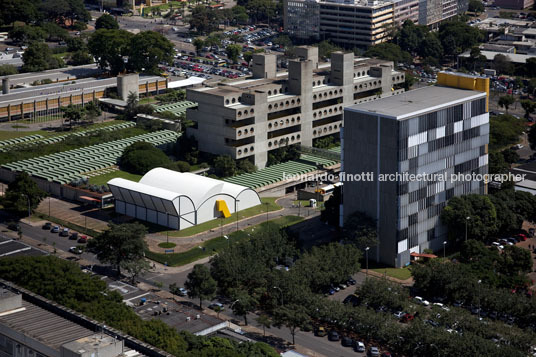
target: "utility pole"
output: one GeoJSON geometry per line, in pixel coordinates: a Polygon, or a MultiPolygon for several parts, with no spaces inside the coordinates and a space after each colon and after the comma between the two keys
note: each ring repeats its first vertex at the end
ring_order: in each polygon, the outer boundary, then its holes
{"type": "Polygon", "coordinates": [[[370,248],[371,247],[367,247],[365,248],[366,256],[366,274],[368,277],[368,252],[370,248]]]}

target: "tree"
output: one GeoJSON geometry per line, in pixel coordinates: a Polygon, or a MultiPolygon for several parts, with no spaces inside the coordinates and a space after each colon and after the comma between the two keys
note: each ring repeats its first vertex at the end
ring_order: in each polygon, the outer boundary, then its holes
{"type": "Polygon", "coordinates": [[[478,14],[484,12],[484,8],[485,10],[483,3],[479,0],[469,0],[468,11],[478,14]]]}
{"type": "Polygon", "coordinates": [[[226,47],[226,53],[228,58],[234,62],[237,62],[239,54],[240,54],[242,50],[242,46],[235,44],[231,44],[226,47]]]}
{"type": "Polygon", "coordinates": [[[257,167],[253,162],[246,158],[247,159],[244,159],[238,160],[237,167],[237,171],[240,173],[253,173],[257,171],[257,167]]]}
{"type": "Polygon", "coordinates": [[[521,105],[525,112],[525,118],[527,118],[528,119],[532,113],[536,110],[536,102],[526,99],[520,101],[521,105]]]}
{"type": "Polygon", "coordinates": [[[507,113],[510,106],[515,103],[515,99],[513,96],[509,95],[504,95],[506,96],[501,96],[499,99],[498,104],[500,107],[504,107],[507,113]]]}
{"type": "Polygon", "coordinates": [[[85,111],[83,107],[75,106],[71,104],[70,104],[66,107],[62,107],[61,110],[63,112],[63,116],[69,120],[70,128],[72,128],[73,124],[77,124],[78,123],[83,119],[85,111]]]}
{"type": "Polygon", "coordinates": [[[406,92],[407,91],[415,84],[416,80],[417,81],[415,77],[409,73],[406,73],[404,83],[403,85],[406,92]]]}
{"type": "Polygon", "coordinates": [[[141,224],[137,223],[129,223],[119,224],[109,223],[109,229],[88,241],[88,248],[96,252],[97,259],[102,263],[108,263],[114,265],[120,277],[121,273],[121,267],[126,263],[143,259],[144,253],[147,248],[144,238],[147,231],[146,227],[141,224]]]}
{"type": "Polygon", "coordinates": [[[26,26],[15,26],[8,34],[9,38],[13,41],[18,44],[25,45],[33,41],[43,41],[47,36],[47,32],[40,27],[36,26],[24,25],[26,26]]]}
{"type": "Polygon", "coordinates": [[[526,75],[529,77],[536,77],[536,58],[532,57],[528,58],[527,58],[525,66],[526,71],[526,75]]]}
{"type": "Polygon", "coordinates": [[[216,174],[220,177],[228,177],[232,176],[236,174],[236,162],[228,155],[219,155],[214,161],[213,166],[216,174]]]}
{"type": "Polygon", "coordinates": [[[25,72],[32,72],[41,71],[58,68],[64,65],[63,61],[59,58],[53,56],[51,51],[47,44],[38,42],[31,43],[22,56],[23,63],[24,63],[21,69],[25,72]]]}
{"type": "Polygon", "coordinates": [[[246,291],[242,289],[235,289],[231,291],[231,296],[234,301],[232,305],[233,313],[238,316],[243,316],[245,325],[248,325],[247,316],[248,313],[254,311],[258,303],[257,299],[246,291]]]}
{"type": "Polygon", "coordinates": [[[105,13],[98,18],[95,23],[95,29],[102,29],[100,28],[107,29],[119,29],[119,25],[115,18],[109,14],[105,13]]]}
{"type": "Polygon", "coordinates": [[[506,55],[500,54],[498,54],[494,56],[493,62],[493,66],[494,68],[497,72],[497,74],[509,74],[513,73],[514,68],[510,58],[506,55]]]}
{"type": "Polygon", "coordinates": [[[50,22],[46,22],[41,25],[42,29],[46,32],[48,41],[54,41],[56,42],[63,41],[70,37],[67,30],[63,28],[55,23],[50,22]]]}
{"type": "Polygon", "coordinates": [[[492,174],[505,174],[509,171],[509,166],[504,159],[502,152],[490,152],[489,157],[489,173],[492,174]]]}
{"type": "Polygon", "coordinates": [[[126,67],[126,64],[123,57],[129,55],[130,51],[130,46],[133,35],[129,32],[122,30],[117,30],[99,29],[91,35],[88,41],[89,52],[93,55],[102,69],[108,69],[114,75],[125,71],[126,67]]]}
{"type": "Polygon", "coordinates": [[[345,235],[345,239],[356,246],[361,252],[367,247],[375,247],[378,243],[376,224],[374,220],[365,214],[360,212],[356,212],[347,218],[344,227],[345,235]]]}
{"type": "Polygon", "coordinates": [[[337,227],[339,226],[340,210],[340,205],[342,202],[342,196],[341,187],[339,186],[334,189],[333,193],[325,203],[324,206],[324,210],[321,211],[321,220],[328,223],[330,225],[337,227]]]}
{"type": "Polygon", "coordinates": [[[188,275],[185,284],[186,289],[188,289],[188,296],[191,298],[199,298],[199,305],[202,310],[202,300],[212,299],[215,295],[217,288],[216,281],[212,277],[208,268],[204,265],[200,264],[195,264],[193,269],[188,275]]]}
{"type": "Polygon", "coordinates": [[[536,150],[536,127],[534,124],[530,129],[528,135],[528,139],[530,146],[532,150],[536,150]]]}
{"type": "Polygon", "coordinates": [[[81,50],[74,52],[71,56],[69,62],[70,65],[78,66],[79,65],[84,65],[93,63],[93,57],[86,51],[81,50]]]}
{"type": "Polygon", "coordinates": [[[317,44],[319,56],[321,58],[328,58],[332,55],[330,54],[341,49],[337,46],[328,41],[324,40],[317,44]]]}
{"type": "Polygon", "coordinates": [[[421,57],[425,58],[430,57],[436,59],[441,59],[443,55],[443,50],[441,42],[435,32],[428,32],[425,37],[422,41],[418,52],[421,57]]]}
{"type": "Polygon", "coordinates": [[[289,330],[292,336],[292,340],[293,346],[295,343],[295,335],[298,329],[303,327],[309,320],[309,316],[307,315],[305,307],[301,305],[293,304],[288,305],[277,308],[274,312],[274,325],[279,327],[286,326],[289,330]]]}
{"type": "Polygon", "coordinates": [[[368,49],[364,54],[365,56],[370,57],[374,57],[386,60],[393,61],[396,63],[411,63],[412,59],[409,53],[401,50],[399,46],[393,43],[386,42],[369,47],[368,49]]]}
{"type": "Polygon", "coordinates": [[[450,237],[456,240],[464,238],[466,223],[468,228],[468,239],[484,240],[496,232],[498,228],[497,215],[495,208],[489,197],[483,195],[472,194],[451,198],[441,214],[441,220],[448,228],[450,237]],[[466,217],[470,217],[468,221],[466,217]]]}
{"type": "Polygon", "coordinates": [[[250,18],[252,18],[254,23],[261,21],[268,21],[275,16],[276,12],[276,3],[270,0],[249,0],[245,6],[248,12],[250,18]]]}
{"type": "Polygon", "coordinates": [[[73,25],[78,20],[85,23],[91,19],[89,12],[85,8],[82,0],[47,0],[41,4],[41,10],[46,18],[63,25],[68,24],[73,25]]]}
{"type": "Polygon", "coordinates": [[[126,171],[137,174],[144,174],[154,168],[169,165],[171,161],[164,152],[149,143],[140,141],[141,142],[136,142],[127,147],[123,152],[120,159],[120,167],[126,171]]]}
{"type": "Polygon", "coordinates": [[[28,206],[30,206],[30,212],[33,212],[47,195],[44,191],[40,190],[35,182],[30,178],[29,174],[24,171],[18,174],[14,181],[11,182],[5,192],[2,202],[4,209],[10,213],[20,217],[25,216],[28,212],[28,206]]]}
{"type": "Polygon", "coordinates": [[[145,31],[137,34],[131,39],[129,60],[128,64],[131,69],[138,71],[157,75],[160,74],[159,64],[164,62],[171,63],[173,59],[172,55],[174,46],[168,39],[161,34],[153,31],[145,31]]]}
{"type": "Polygon", "coordinates": [[[143,275],[150,270],[151,266],[149,262],[143,258],[128,261],[124,261],[121,263],[121,267],[130,274],[130,277],[132,284],[136,284],[137,278],[143,275]]]}
{"type": "Polygon", "coordinates": [[[101,109],[96,101],[91,101],[93,102],[88,102],[84,107],[85,115],[85,119],[93,121],[94,119],[102,114],[102,110],[101,109]]]}
{"type": "Polygon", "coordinates": [[[0,76],[5,76],[15,74],[19,73],[16,67],[12,65],[7,64],[5,65],[0,65],[0,76]]]}
{"type": "Polygon", "coordinates": [[[196,50],[196,54],[199,55],[199,54],[204,46],[205,46],[205,42],[199,37],[198,37],[194,39],[193,44],[196,50]]]}
{"type": "Polygon", "coordinates": [[[266,328],[270,328],[272,326],[272,322],[271,318],[268,315],[262,314],[258,317],[257,317],[256,321],[263,329],[263,335],[266,336],[266,328]]]}
{"type": "Polygon", "coordinates": [[[523,120],[506,114],[497,116],[491,117],[490,122],[490,146],[491,150],[500,149],[505,146],[514,144],[519,142],[519,137],[523,132],[525,127],[524,126],[523,120]]]}
{"type": "Polygon", "coordinates": [[[0,25],[9,25],[17,21],[28,23],[32,23],[38,20],[40,16],[38,10],[39,2],[31,0],[3,0],[2,5],[0,9],[0,25]]]}
{"type": "Polygon", "coordinates": [[[200,33],[209,33],[218,30],[219,17],[216,11],[203,5],[198,5],[193,9],[191,13],[191,17],[189,21],[190,29],[195,30],[200,33]]]}
{"type": "Polygon", "coordinates": [[[471,48],[481,42],[483,38],[483,36],[479,29],[471,26],[460,20],[455,20],[442,23],[439,28],[439,38],[442,44],[444,55],[455,56],[464,51],[471,48]]]}

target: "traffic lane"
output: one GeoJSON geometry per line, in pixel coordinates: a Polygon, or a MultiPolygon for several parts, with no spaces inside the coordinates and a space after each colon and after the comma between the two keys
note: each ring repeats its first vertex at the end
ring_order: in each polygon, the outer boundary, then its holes
{"type": "MultiPolygon", "coordinates": [[[[42,241],[47,244],[61,250],[68,252],[71,247],[79,245],[83,245],[74,240],[70,240],[69,237],[63,237],[59,236],[59,233],[53,233],[49,230],[45,230],[40,227],[36,227],[22,222],[19,222],[23,235],[38,241],[42,241]]],[[[80,255],[76,255],[90,262],[95,264],[99,263],[99,262],[94,254],[85,252],[80,255]]],[[[51,225],[55,227],[55,224],[51,225]]]]}

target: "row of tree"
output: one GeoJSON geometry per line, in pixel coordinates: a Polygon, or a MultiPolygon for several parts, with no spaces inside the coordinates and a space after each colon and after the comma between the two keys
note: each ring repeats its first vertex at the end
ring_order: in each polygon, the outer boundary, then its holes
{"type": "Polygon", "coordinates": [[[37,23],[44,21],[49,21],[53,23],[57,23],[64,26],[72,26],[78,21],[85,23],[92,19],[89,13],[85,8],[84,4],[82,0],[49,0],[45,1],[35,0],[3,0],[0,10],[0,25],[5,26],[13,24],[14,22],[37,23]]]}

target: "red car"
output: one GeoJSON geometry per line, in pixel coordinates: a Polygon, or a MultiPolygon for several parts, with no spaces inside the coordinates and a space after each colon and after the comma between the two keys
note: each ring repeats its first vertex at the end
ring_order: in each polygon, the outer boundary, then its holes
{"type": "Polygon", "coordinates": [[[400,322],[404,323],[408,323],[414,319],[414,315],[412,315],[408,313],[407,313],[403,315],[400,321],[400,322]]]}
{"type": "Polygon", "coordinates": [[[524,234],[520,233],[522,234],[519,234],[516,236],[520,238],[520,240],[525,241],[529,238],[524,234]]]}

